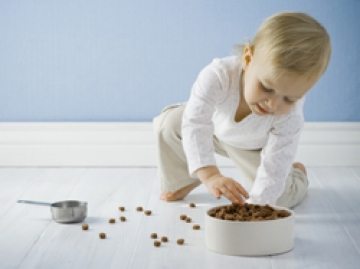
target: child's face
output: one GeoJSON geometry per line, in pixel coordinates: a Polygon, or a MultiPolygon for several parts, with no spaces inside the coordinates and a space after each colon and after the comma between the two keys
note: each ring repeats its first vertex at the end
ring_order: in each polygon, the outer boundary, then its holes
{"type": "Polygon", "coordinates": [[[258,115],[282,115],[286,113],[295,105],[296,101],[303,97],[315,83],[318,79],[309,79],[306,77],[286,71],[280,72],[272,67],[268,60],[266,62],[266,57],[262,57],[262,52],[252,53],[251,49],[247,47],[244,52],[242,62],[243,73],[242,82],[243,95],[245,100],[252,112],[258,115]]]}

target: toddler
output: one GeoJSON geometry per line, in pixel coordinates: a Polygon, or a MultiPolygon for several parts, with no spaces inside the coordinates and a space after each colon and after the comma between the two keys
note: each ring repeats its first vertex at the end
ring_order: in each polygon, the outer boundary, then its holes
{"type": "Polygon", "coordinates": [[[234,203],[243,204],[244,200],[249,203],[278,205],[288,207],[293,207],[303,200],[307,193],[308,181],[305,167],[300,163],[293,164],[300,135],[303,128],[303,107],[305,96],[326,70],[331,54],[330,36],[321,24],[305,13],[293,12],[281,12],[270,17],[263,22],[253,40],[247,44],[237,46],[237,55],[214,60],[201,71],[192,88],[189,100],[185,103],[168,106],[154,120],[158,149],[158,172],[162,192],[160,198],[166,201],[181,200],[199,184],[204,183],[211,194],[217,198],[222,195],[234,203]],[[239,182],[221,173],[215,162],[214,153],[230,158],[240,170],[252,190],[248,193],[239,182]]]}

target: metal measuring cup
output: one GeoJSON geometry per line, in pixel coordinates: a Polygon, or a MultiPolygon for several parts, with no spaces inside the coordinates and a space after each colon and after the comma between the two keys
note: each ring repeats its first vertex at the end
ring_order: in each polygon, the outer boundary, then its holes
{"type": "Polygon", "coordinates": [[[18,200],[17,203],[25,203],[29,204],[45,206],[49,206],[52,214],[52,218],[59,223],[75,223],[83,221],[87,215],[87,202],[78,201],[74,200],[68,200],[51,203],[35,201],[23,200],[18,200]]]}

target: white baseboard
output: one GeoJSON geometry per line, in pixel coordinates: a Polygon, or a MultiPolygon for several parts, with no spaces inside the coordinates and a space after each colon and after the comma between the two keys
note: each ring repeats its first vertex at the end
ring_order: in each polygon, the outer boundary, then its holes
{"type": "MultiPolygon", "coordinates": [[[[0,166],[94,166],[156,166],[156,143],[151,122],[141,122],[139,123],[0,123],[0,166]]],[[[311,166],[360,166],[360,123],[306,123],[299,145],[296,160],[311,166]]],[[[216,156],[219,166],[233,166],[232,162],[224,157],[216,156]]]]}

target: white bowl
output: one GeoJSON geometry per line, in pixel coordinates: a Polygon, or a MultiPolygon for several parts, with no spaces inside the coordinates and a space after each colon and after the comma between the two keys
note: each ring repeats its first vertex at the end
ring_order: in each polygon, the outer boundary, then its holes
{"type": "Polygon", "coordinates": [[[283,207],[271,206],[275,209],[288,211],[291,215],[285,218],[273,220],[242,222],[244,221],[234,221],[218,219],[209,215],[209,211],[222,206],[218,206],[207,210],[205,218],[205,225],[206,247],[215,252],[228,255],[253,256],[259,256],[277,254],[289,251],[294,248],[294,224],[295,220],[293,211],[283,207]]]}

